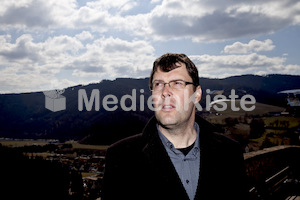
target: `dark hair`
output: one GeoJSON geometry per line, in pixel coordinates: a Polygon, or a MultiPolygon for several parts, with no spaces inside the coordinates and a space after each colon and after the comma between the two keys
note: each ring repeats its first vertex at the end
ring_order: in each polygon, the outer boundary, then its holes
{"type": "Polygon", "coordinates": [[[153,77],[158,68],[163,71],[166,72],[168,72],[179,67],[176,63],[181,62],[185,64],[189,75],[192,79],[193,84],[196,86],[200,85],[199,84],[199,78],[198,71],[195,65],[185,54],[167,53],[163,55],[155,60],[153,64],[153,68],[150,76],[149,83],[149,88],[151,88],[153,77]]]}

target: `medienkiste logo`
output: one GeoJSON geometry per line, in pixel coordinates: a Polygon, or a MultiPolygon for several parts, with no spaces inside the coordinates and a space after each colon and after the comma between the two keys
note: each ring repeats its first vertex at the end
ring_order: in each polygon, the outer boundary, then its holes
{"type": "MultiPolygon", "coordinates": [[[[115,111],[120,107],[124,111],[135,111],[138,109],[141,111],[145,111],[145,103],[151,111],[156,111],[161,109],[161,104],[156,100],[159,99],[160,94],[151,94],[146,101],[144,94],[144,89],[141,89],[139,95],[137,95],[137,90],[132,88],[132,93],[123,95],[120,100],[116,96],[112,94],[108,94],[103,97],[102,102],[102,106],[104,110],[109,111],[115,111]],[[139,104],[139,108],[137,108],[139,104]]],[[[248,94],[244,95],[239,98],[234,89],[232,89],[230,95],[227,97],[221,94],[218,94],[211,98],[211,94],[215,92],[208,89],[206,91],[207,94],[205,98],[206,105],[205,110],[210,111],[212,107],[216,111],[224,111],[230,109],[233,111],[238,111],[241,109],[244,111],[253,111],[255,107],[256,100],[254,96],[248,94]],[[240,107],[236,107],[235,102],[239,103],[240,107]],[[228,103],[225,102],[230,102],[228,109],[228,103]]],[[[82,110],[91,111],[94,109],[96,111],[100,111],[100,89],[93,89],[90,94],[90,99],[85,89],[79,89],[78,92],[78,111],[84,111],[82,110]]],[[[55,112],[59,111],[66,110],[66,98],[62,95],[66,89],[60,90],[56,90],[43,91],[45,98],[45,108],[49,109],[50,111],[55,112]]],[[[197,94],[197,92],[190,96],[187,92],[183,92],[184,96],[183,108],[186,112],[188,110],[191,103],[194,103],[197,110],[202,111],[204,110],[199,102],[195,103],[195,97],[197,94]]],[[[178,105],[174,107],[179,110],[182,106],[178,105]]],[[[167,99],[165,102],[166,104],[171,99],[167,99]]],[[[180,99],[177,100],[180,102],[180,99]]]]}
{"type": "Polygon", "coordinates": [[[66,109],[66,99],[62,94],[64,93],[65,89],[60,90],[56,89],[57,90],[53,90],[45,91],[43,92],[45,96],[45,107],[53,112],[61,111],[66,109]]]}

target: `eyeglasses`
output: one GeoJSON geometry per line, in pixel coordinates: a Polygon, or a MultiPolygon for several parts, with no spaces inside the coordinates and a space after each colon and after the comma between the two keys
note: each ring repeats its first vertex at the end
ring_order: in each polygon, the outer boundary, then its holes
{"type": "Polygon", "coordinates": [[[195,85],[194,83],[185,81],[183,80],[173,80],[169,82],[168,83],[166,83],[162,81],[154,81],[151,86],[150,89],[152,91],[157,92],[163,90],[163,88],[164,88],[166,84],[168,84],[171,89],[179,90],[183,90],[186,86],[187,85],[191,85],[189,84],[195,85]]]}

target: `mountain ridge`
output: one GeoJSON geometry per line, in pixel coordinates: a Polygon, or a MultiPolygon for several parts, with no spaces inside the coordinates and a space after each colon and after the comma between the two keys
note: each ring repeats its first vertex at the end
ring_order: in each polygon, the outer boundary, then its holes
{"type": "MultiPolygon", "coordinates": [[[[57,138],[62,140],[71,139],[81,140],[84,138],[90,143],[109,144],[121,138],[141,132],[144,125],[153,114],[151,110],[147,108],[146,102],[151,93],[148,88],[148,78],[134,79],[136,78],[118,78],[114,80],[103,80],[98,83],[94,83],[86,85],[78,85],[66,88],[62,95],[66,98],[66,110],[55,112],[45,109],[45,97],[43,93],[39,92],[12,94],[0,94],[0,137],[21,138],[57,138]],[[78,91],[84,89],[89,100],[93,90],[99,90],[100,109],[96,112],[94,104],[91,111],[87,111],[85,107],[82,112],[78,110],[78,91]],[[120,107],[120,99],[125,95],[133,95],[132,90],[135,89],[136,95],[136,111],[123,111],[120,107]],[[103,107],[103,98],[108,95],[113,95],[118,99],[117,108],[114,112],[106,111],[103,107]],[[144,103],[144,110],[140,109],[144,103]],[[141,97],[145,99],[141,103],[141,97]]],[[[222,79],[213,79],[201,77],[199,80],[203,91],[203,96],[201,102],[202,107],[205,108],[205,98],[207,89],[214,90],[224,90],[223,95],[228,96],[233,88],[236,90],[236,94],[240,97],[245,94],[250,94],[254,96],[257,102],[284,107],[286,95],[278,94],[279,91],[290,89],[300,89],[300,76],[296,75],[282,75],[275,74],[266,76],[250,75],[245,75],[229,77],[222,79]]],[[[132,102],[128,98],[124,105],[130,106],[132,102]]],[[[114,105],[107,105],[111,107],[114,105]]]]}

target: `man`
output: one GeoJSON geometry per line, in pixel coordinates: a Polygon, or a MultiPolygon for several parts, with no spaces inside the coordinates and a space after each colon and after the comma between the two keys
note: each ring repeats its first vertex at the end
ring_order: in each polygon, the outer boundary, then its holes
{"type": "Polygon", "coordinates": [[[198,71],[193,62],[185,54],[164,54],[154,62],[149,84],[152,93],[155,115],[148,123],[141,134],[124,139],[110,146],[107,151],[103,190],[103,200],[118,199],[137,199],[141,200],[148,199],[154,200],[161,199],[165,200],[170,199],[186,200],[199,199],[216,199],[245,200],[247,195],[246,176],[244,168],[242,150],[236,142],[220,134],[216,133],[213,125],[196,115],[195,104],[200,101],[202,92],[199,83],[198,71]]]}

